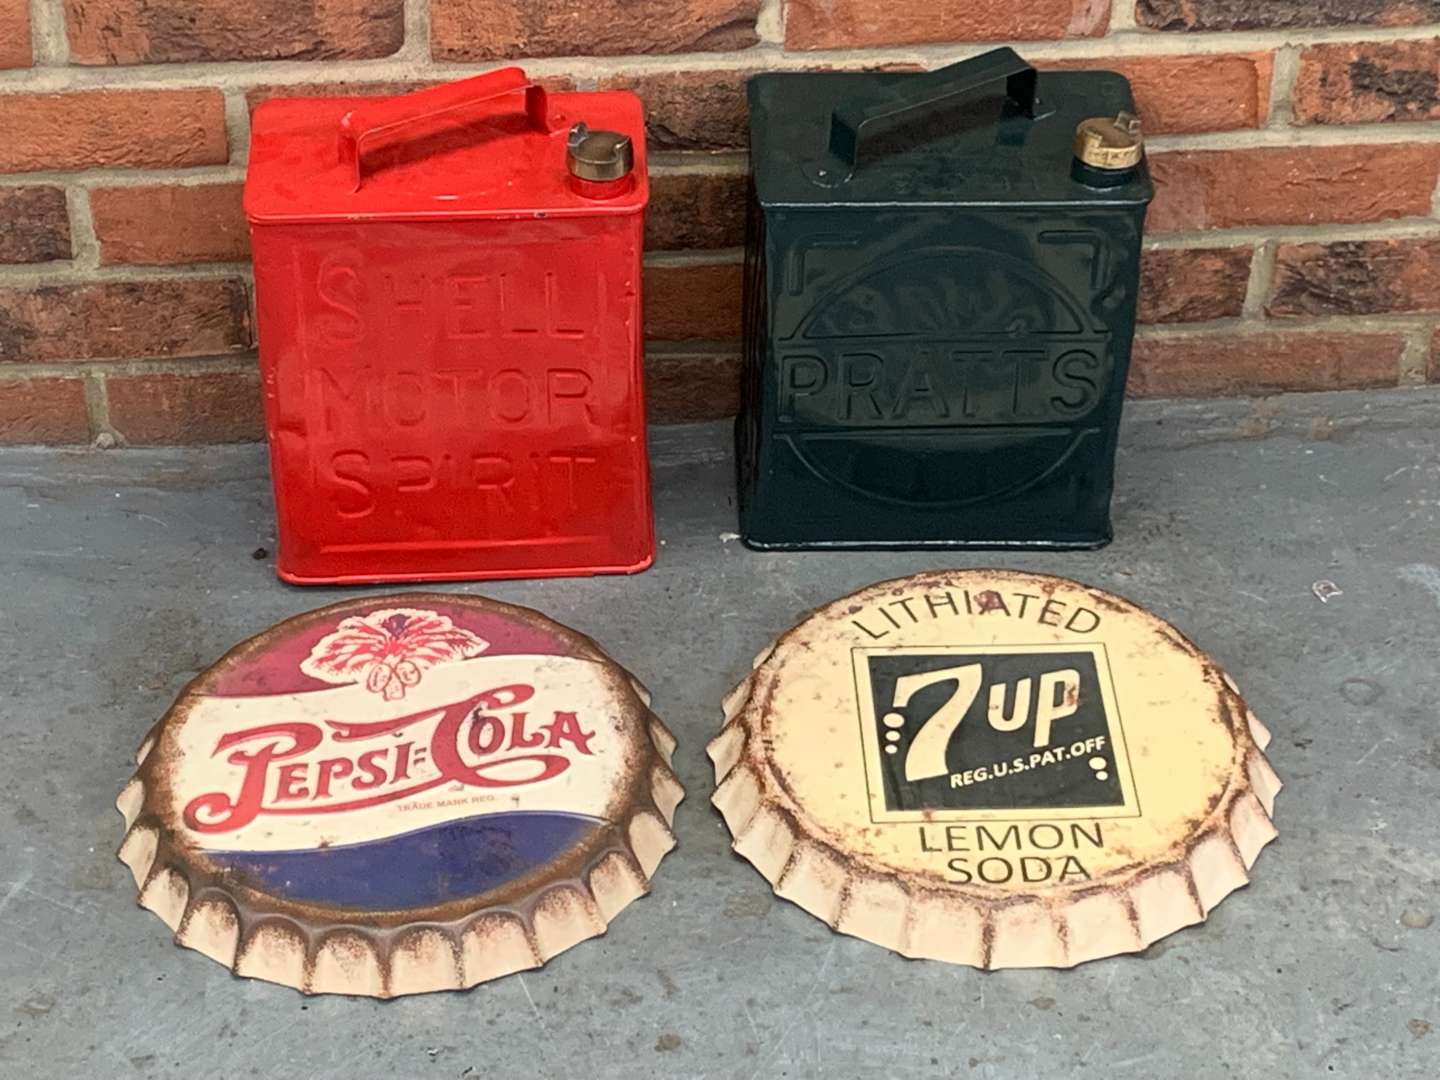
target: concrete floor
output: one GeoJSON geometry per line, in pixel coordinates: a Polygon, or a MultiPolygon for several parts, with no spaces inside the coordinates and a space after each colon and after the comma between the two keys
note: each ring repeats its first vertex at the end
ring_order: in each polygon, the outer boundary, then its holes
{"type": "Polygon", "coordinates": [[[0,1077],[55,1077],[820,1077],[1437,1077],[1440,1069],[1440,680],[1440,390],[1133,408],[1121,458],[1116,544],[1097,554],[755,554],[723,536],[734,528],[725,433],[718,427],[664,430],[655,440],[660,562],[639,578],[501,584],[482,591],[537,607],[595,636],[652,686],[656,707],[680,739],[677,768],[690,794],[676,818],[680,847],[661,865],[652,894],[621,914],[607,935],[565,954],[544,969],[461,993],[378,1002],[321,997],[235,978],[209,959],[176,948],[159,920],[135,906],[131,880],[113,856],[122,824],[112,805],[138,740],[186,680],[232,645],[285,617],[351,592],[285,588],[251,552],[274,544],[262,449],[0,454],[0,654],[4,675],[0,769],[0,1077]],[[1184,931],[1141,954],[1069,971],[981,972],[902,958],[829,929],[786,902],[728,848],[728,835],[707,802],[711,780],[702,747],[716,728],[718,702],[762,645],[806,609],[874,580],[940,565],[992,564],[1059,572],[1120,592],[1169,618],[1226,665],[1275,737],[1270,759],[1288,784],[1277,805],[1281,839],[1260,856],[1252,885],[1229,898],[1204,926],[1184,931]],[[1311,585],[1325,578],[1344,592],[1322,604],[1311,585]]]}

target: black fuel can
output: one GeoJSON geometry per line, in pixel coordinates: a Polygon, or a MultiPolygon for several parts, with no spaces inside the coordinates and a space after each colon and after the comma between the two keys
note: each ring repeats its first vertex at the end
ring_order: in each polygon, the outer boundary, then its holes
{"type": "Polygon", "coordinates": [[[752,170],[746,258],[744,376],[737,436],[740,532],[756,548],[1092,548],[1108,543],[1116,445],[1134,332],[1143,222],[1153,191],[1127,80],[1112,72],[1038,72],[1004,47],[931,73],[779,73],[758,75],[748,82],[752,170]]]}

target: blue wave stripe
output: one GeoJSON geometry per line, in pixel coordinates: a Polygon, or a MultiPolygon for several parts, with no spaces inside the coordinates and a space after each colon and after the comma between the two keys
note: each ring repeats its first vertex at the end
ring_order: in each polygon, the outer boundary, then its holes
{"type": "Polygon", "coordinates": [[[282,851],[210,851],[206,854],[218,865],[244,876],[262,890],[287,899],[379,911],[423,907],[493,890],[559,857],[604,825],[602,819],[571,813],[518,811],[487,814],[456,821],[449,821],[382,839],[322,848],[282,851]]]}

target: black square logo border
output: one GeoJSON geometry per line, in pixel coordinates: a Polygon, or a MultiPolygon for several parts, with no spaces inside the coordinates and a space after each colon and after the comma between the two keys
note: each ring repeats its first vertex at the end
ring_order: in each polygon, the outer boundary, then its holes
{"type": "MultiPolygon", "coordinates": [[[[867,803],[871,824],[949,822],[1135,818],[1142,815],[1108,654],[1103,642],[975,645],[854,646],[851,650],[860,735],[864,758],[867,803]],[[938,772],[928,780],[924,795],[916,796],[917,785],[901,783],[907,790],[898,801],[912,804],[898,807],[896,768],[915,733],[911,724],[902,725],[904,709],[886,714],[876,696],[870,658],[895,659],[911,656],[920,661],[915,670],[932,670],[952,656],[963,668],[995,658],[1048,654],[1090,654],[1101,699],[1087,725],[1104,731],[1105,749],[1114,777],[1091,788],[1105,797],[1093,802],[1077,801],[1048,802],[1044,796],[987,803],[984,797],[966,799],[972,791],[958,791],[955,799],[968,805],[946,805],[936,786],[938,772]]],[[[939,726],[954,731],[980,687],[956,687],[956,679],[949,680],[950,691],[927,701],[933,716],[937,703],[952,695],[960,697],[961,716],[939,726]]],[[[1046,768],[1088,771],[1091,767],[1067,752],[1086,741],[1061,739],[1058,755],[1046,760],[1046,768]]],[[[950,735],[942,731],[936,762],[943,760],[950,735]]],[[[956,772],[954,783],[967,789],[966,773],[956,772]]],[[[1019,704],[1012,697],[1008,704],[1012,710],[1019,704]]]]}

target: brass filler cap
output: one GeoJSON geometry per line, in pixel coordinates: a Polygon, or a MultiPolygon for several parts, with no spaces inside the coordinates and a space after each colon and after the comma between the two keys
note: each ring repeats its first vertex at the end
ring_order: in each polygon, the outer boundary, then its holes
{"type": "Polygon", "coordinates": [[[1277,835],[1270,816],[1280,783],[1261,751],[1270,737],[1219,667],[1169,624],[1119,597],[1066,579],[1002,570],[933,572],[871,586],[819,609],[769,647],[725,705],[726,725],[709,747],[719,784],[713,798],[734,836],[734,846],[786,898],[844,932],[910,956],[990,968],[1063,967],[1132,951],[1204,918],[1225,896],[1246,883],[1257,855],[1277,835]]]}
{"type": "Polygon", "coordinates": [[[634,162],[633,147],[629,136],[617,132],[601,130],[592,131],[582,122],[574,125],[570,132],[567,145],[567,165],[571,174],[582,180],[603,182],[622,179],[631,173],[634,162]]]}
{"type": "Polygon", "coordinates": [[[1086,119],[1078,125],[1074,145],[1075,157],[1088,166],[1106,170],[1119,170],[1132,168],[1139,164],[1144,154],[1144,145],[1140,122],[1137,117],[1127,112],[1121,112],[1115,118],[1099,117],[1086,119]]]}

